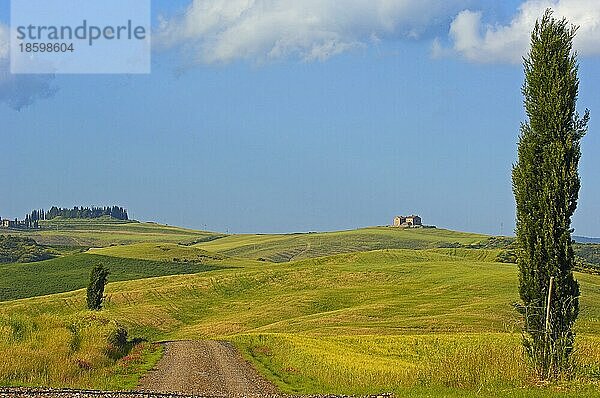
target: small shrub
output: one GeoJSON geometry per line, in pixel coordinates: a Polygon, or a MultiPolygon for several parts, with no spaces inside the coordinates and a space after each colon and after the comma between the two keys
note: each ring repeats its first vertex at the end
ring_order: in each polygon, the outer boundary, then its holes
{"type": "Polygon", "coordinates": [[[514,250],[503,250],[498,254],[496,258],[496,262],[503,263],[511,263],[516,264],[517,260],[517,258],[516,254],[514,250]]]}
{"type": "Polygon", "coordinates": [[[127,330],[123,327],[119,325],[117,325],[116,329],[112,330],[109,334],[107,338],[108,342],[114,346],[121,349],[127,345],[128,339],[128,334],[127,330]]]}
{"type": "Polygon", "coordinates": [[[107,344],[106,355],[113,360],[117,360],[127,355],[129,350],[131,346],[128,341],[128,334],[127,330],[123,327],[115,323],[116,326],[110,330],[107,336],[107,344]]]}

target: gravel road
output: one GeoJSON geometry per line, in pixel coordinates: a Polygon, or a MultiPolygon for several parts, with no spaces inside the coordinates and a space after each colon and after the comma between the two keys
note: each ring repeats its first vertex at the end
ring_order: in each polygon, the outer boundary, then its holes
{"type": "Polygon", "coordinates": [[[0,398],[189,398],[189,396],[174,394],[144,393],[145,392],[128,392],[80,390],[66,389],[27,388],[0,388],[0,398]]]}
{"type": "MultiPolygon", "coordinates": [[[[30,388],[0,388],[0,398],[146,398],[182,398],[191,396],[205,398],[239,397],[258,398],[286,398],[286,395],[280,394],[274,386],[259,375],[255,369],[250,365],[230,343],[217,341],[177,341],[165,343],[165,354],[156,367],[143,377],[137,391],[125,392],[89,391],[81,390],[30,388]]],[[[343,398],[348,396],[314,395],[309,398],[343,398]]],[[[391,398],[391,393],[371,396],[373,398],[391,398]]]]}
{"type": "Polygon", "coordinates": [[[230,343],[217,341],[176,341],[165,343],[165,354],[154,369],[146,374],[140,382],[139,390],[144,391],[164,393],[176,393],[218,397],[244,396],[248,397],[257,396],[264,397],[278,395],[277,389],[258,374],[256,370],[250,365],[230,343]]]}

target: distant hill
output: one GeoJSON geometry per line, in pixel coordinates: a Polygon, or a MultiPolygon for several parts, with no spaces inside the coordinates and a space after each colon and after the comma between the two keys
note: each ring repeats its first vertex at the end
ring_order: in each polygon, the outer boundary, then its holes
{"type": "Polygon", "coordinates": [[[45,247],[39,245],[32,239],[24,237],[0,235],[0,264],[5,263],[25,263],[46,260],[54,257],[53,253],[45,247]]]}
{"type": "Polygon", "coordinates": [[[578,243],[587,243],[600,244],[600,238],[594,238],[578,236],[573,236],[573,240],[574,240],[578,243]]]}
{"type": "Polygon", "coordinates": [[[139,243],[145,242],[178,243],[185,245],[191,245],[225,236],[224,234],[193,230],[153,223],[119,220],[105,216],[100,218],[88,219],[68,219],[57,217],[51,220],[42,220],[39,224],[41,229],[14,231],[10,232],[31,238],[41,245],[54,246],[67,246],[88,248],[93,247],[106,247],[112,245],[139,243]]]}
{"type": "Polygon", "coordinates": [[[371,227],[354,230],[319,233],[305,233],[274,235],[233,235],[199,243],[195,246],[208,251],[220,253],[229,256],[276,262],[284,262],[347,253],[387,249],[414,249],[453,248],[471,247],[476,248],[500,248],[496,246],[490,247],[490,236],[459,232],[441,229],[423,229],[380,227],[371,227]]]}

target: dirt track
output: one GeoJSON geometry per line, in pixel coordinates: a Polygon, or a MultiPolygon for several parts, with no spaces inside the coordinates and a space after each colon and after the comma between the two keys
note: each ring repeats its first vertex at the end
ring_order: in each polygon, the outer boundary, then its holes
{"type": "Polygon", "coordinates": [[[146,374],[140,382],[139,390],[166,393],[178,393],[205,396],[273,396],[278,394],[276,388],[259,375],[253,367],[243,359],[239,353],[230,343],[215,341],[178,341],[165,343],[165,354],[154,369],[146,374]]]}
{"type": "MultiPolygon", "coordinates": [[[[230,343],[215,341],[177,341],[165,343],[165,354],[156,367],[143,377],[136,391],[97,391],[33,388],[0,388],[0,398],[185,398],[193,396],[207,398],[233,397],[266,398],[276,397],[284,398],[287,396],[279,393],[274,386],[259,375],[253,367],[241,357],[239,353],[230,343]]],[[[336,398],[345,396],[325,395],[314,395],[310,398],[336,398]]],[[[391,394],[383,394],[371,397],[390,398],[391,394]]]]}

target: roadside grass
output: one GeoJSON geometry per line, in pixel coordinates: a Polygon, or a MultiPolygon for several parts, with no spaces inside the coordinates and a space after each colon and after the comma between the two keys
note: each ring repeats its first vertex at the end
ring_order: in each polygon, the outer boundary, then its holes
{"type": "Polygon", "coordinates": [[[284,262],[343,253],[368,251],[383,249],[424,249],[446,247],[455,247],[485,242],[490,237],[483,235],[465,233],[433,228],[415,229],[407,229],[387,227],[372,227],[355,230],[335,232],[276,235],[236,235],[198,244],[195,246],[209,251],[217,252],[231,256],[255,259],[263,259],[274,262],[284,262]]]}
{"type": "Polygon", "coordinates": [[[590,370],[588,366],[597,366],[600,349],[598,336],[581,336],[578,342],[578,346],[585,346],[586,352],[577,351],[574,358],[582,362],[571,380],[532,388],[536,381],[524,359],[519,334],[493,333],[461,334],[441,334],[380,336],[300,336],[289,334],[261,334],[239,335],[232,338],[235,345],[284,392],[294,394],[346,394],[363,395],[390,392],[403,397],[407,391],[429,389],[427,396],[438,396],[430,391],[446,392],[441,396],[453,396],[457,391],[476,392],[478,396],[557,396],[567,385],[572,388],[564,396],[598,396],[595,388],[600,387],[600,375],[590,370]]]}
{"type": "Polygon", "coordinates": [[[119,327],[115,322],[93,312],[81,312],[65,317],[44,314],[33,318],[23,314],[8,317],[0,315],[0,386],[21,386],[80,387],[99,389],[132,387],[136,385],[144,370],[150,369],[160,358],[160,347],[149,343],[138,343],[130,342],[122,347],[115,346],[111,339],[119,327]]]}

